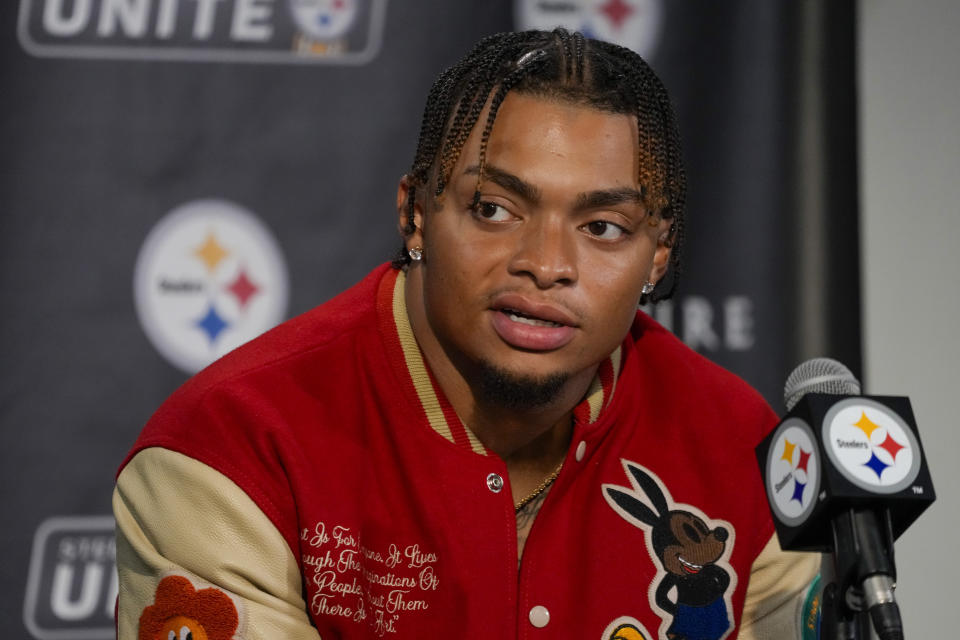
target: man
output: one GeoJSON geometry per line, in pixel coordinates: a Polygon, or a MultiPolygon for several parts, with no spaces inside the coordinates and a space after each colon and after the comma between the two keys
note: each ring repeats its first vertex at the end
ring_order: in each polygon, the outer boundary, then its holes
{"type": "Polygon", "coordinates": [[[635,53],[560,30],[493,35],[439,77],[428,98],[416,159],[398,188],[397,207],[405,248],[393,267],[382,266],[346,293],[235,351],[188,382],[155,414],[120,472],[115,494],[120,580],[118,632],[122,638],[510,638],[665,638],[788,637],[800,630],[799,606],[818,563],[811,557],[782,553],[777,546],[752,448],[776,421],[755,391],[689,350],[636,308],[638,301],[669,296],[683,229],[684,179],[674,118],[663,85],[635,53]]]}

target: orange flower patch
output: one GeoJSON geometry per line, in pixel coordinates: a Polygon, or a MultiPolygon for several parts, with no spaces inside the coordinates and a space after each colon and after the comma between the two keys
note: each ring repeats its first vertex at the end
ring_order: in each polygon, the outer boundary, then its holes
{"type": "Polygon", "coordinates": [[[237,628],[239,619],[236,607],[229,596],[216,588],[195,589],[189,580],[181,576],[169,576],[160,581],[155,594],[155,603],[145,608],[140,616],[138,640],[230,640],[237,628]]]}

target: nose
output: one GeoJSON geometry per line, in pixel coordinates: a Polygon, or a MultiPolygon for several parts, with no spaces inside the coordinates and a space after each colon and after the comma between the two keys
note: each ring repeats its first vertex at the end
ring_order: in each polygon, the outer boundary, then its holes
{"type": "Polygon", "coordinates": [[[525,275],[531,278],[538,288],[546,289],[558,284],[571,284],[577,280],[578,274],[577,266],[576,243],[573,234],[575,230],[566,228],[562,220],[546,216],[545,220],[535,221],[530,219],[518,237],[517,245],[508,266],[509,272],[513,275],[525,275]]]}
{"type": "Polygon", "coordinates": [[[728,533],[726,529],[722,527],[717,527],[714,531],[715,538],[720,542],[725,542],[728,537],[728,533]]]}

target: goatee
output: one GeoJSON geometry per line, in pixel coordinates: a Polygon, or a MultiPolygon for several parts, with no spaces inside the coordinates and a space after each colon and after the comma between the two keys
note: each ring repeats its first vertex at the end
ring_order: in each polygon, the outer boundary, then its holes
{"type": "Polygon", "coordinates": [[[538,408],[548,404],[555,399],[569,378],[567,373],[556,373],[542,377],[528,376],[498,368],[489,363],[481,362],[477,392],[480,400],[491,405],[514,410],[529,410],[538,408]]]}

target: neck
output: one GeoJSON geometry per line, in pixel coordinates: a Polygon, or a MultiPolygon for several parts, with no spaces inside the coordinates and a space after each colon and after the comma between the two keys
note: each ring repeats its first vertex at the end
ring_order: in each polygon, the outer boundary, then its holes
{"type": "Polygon", "coordinates": [[[463,388],[456,382],[443,389],[457,413],[485,446],[499,455],[510,468],[514,465],[552,468],[563,459],[571,438],[573,422],[573,409],[585,394],[593,376],[580,376],[576,379],[567,381],[549,403],[532,409],[507,408],[478,399],[466,377],[461,375],[457,377],[463,381],[463,388]]]}
{"type": "Polygon", "coordinates": [[[425,357],[434,372],[436,380],[466,427],[471,430],[484,445],[499,456],[506,464],[514,504],[518,503],[533,492],[560,464],[566,457],[573,431],[573,409],[585,394],[594,374],[579,379],[567,381],[553,401],[536,409],[520,410],[493,405],[479,400],[468,382],[469,378],[459,373],[439,373],[449,367],[456,369],[445,358],[433,363],[425,352],[425,357]]]}
{"type": "Polygon", "coordinates": [[[417,274],[410,273],[405,284],[406,308],[411,327],[426,362],[447,399],[466,427],[471,430],[484,445],[504,460],[512,474],[515,469],[536,474],[544,470],[549,473],[563,460],[571,438],[573,409],[584,397],[596,373],[596,366],[567,378],[549,401],[532,408],[519,408],[501,406],[479,395],[476,390],[480,388],[480,366],[469,362],[454,362],[429,328],[417,274]]]}

